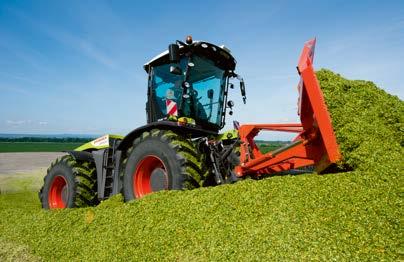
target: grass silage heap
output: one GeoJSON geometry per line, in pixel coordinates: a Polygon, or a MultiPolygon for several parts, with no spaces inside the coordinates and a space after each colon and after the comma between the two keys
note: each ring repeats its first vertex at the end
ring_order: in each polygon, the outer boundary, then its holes
{"type": "Polygon", "coordinates": [[[377,87],[374,83],[368,81],[356,80],[348,80],[328,70],[323,70],[317,71],[317,76],[321,85],[332,120],[338,142],[344,158],[340,166],[344,170],[375,171],[380,168],[393,171],[403,167],[403,161],[399,160],[403,158],[404,134],[404,103],[398,97],[390,95],[377,87]]]}
{"type": "Polygon", "coordinates": [[[404,106],[402,101],[379,89],[372,82],[347,80],[327,70],[319,70],[318,75],[332,118],[336,134],[344,159],[339,166],[340,173],[324,175],[308,175],[273,177],[258,181],[247,180],[235,184],[189,191],[160,192],[126,204],[118,196],[104,202],[99,207],[56,211],[42,211],[35,192],[4,195],[0,195],[0,243],[3,248],[0,252],[0,260],[13,258],[27,260],[41,258],[45,260],[176,260],[190,261],[197,260],[313,260],[317,259],[328,260],[399,260],[402,236],[401,211],[402,206],[403,140],[404,106]]]}

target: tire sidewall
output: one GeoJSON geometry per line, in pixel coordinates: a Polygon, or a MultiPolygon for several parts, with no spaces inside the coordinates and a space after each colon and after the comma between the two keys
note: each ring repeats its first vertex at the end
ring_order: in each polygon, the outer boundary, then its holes
{"type": "Polygon", "coordinates": [[[168,190],[181,190],[182,188],[184,178],[181,175],[181,166],[180,161],[177,157],[176,150],[169,145],[167,141],[163,141],[158,137],[149,137],[142,141],[141,143],[137,144],[131,153],[128,157],[127,163],[125,169],[123,180],[123,191],[126,202],[136,198],[136,192],[134,192],[133,184],[134,174],[137,166],[141,160],[148,156],[155,156],[159,158],[163,163],[166,169],[167,174],[168,178],[168,190]]]}
{"type": "Polygon", "coordinates": [[[42,199],[41,200],[43,208],[49,209],[49,203],[48,199],[51,185],[55,178],[59,176],[63,177],[67,183],[68,189],[68,197],[66,205],[66,208],[70,208],[75,207],[75,189],[76,185],[72,168],[64,161],[61,161],[56,164],[49,170],[48,174],[45,178],[44,185],[42,193],[42,199]]]}

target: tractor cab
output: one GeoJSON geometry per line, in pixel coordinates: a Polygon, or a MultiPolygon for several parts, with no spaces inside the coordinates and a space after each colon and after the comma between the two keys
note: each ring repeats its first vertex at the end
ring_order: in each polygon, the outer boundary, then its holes
{"type": "MultiPolygon", "coordinates": [[[[227,100],[228,87],[233,85],[229,82],[229,78],[236,77],[242,80],[238,75],[234,73],[236,61],[230,53],[230,50],[223,46],[220,47],[206,42],[197,41],[193,42],[191,37],[188,37],[186,43],[179,41],[175,44],[169,45],[169,50],[164,52],[147,63],[143,66],[149,75],[148,82],[148,101],[146,105],[148,123],[163,121],[177,121],[185,119],[187,123],[209,131],[218,132],[225,124],[225,119],[226,109],[232,107],[233,103],[227,100]]],[[[241,81],[242,93],[245,97],[244,83],[241,81]]]]}

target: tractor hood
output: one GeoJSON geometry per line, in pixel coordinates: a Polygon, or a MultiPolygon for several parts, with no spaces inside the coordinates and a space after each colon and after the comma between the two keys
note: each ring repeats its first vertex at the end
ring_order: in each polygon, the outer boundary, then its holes
{"type": "MultiPolygon", "coordinates": [[[[192,44],[180,46],[180,56],[190,52],[203,56],[215,62],[215,65],[220,68],[227,71],[235,71],[236,61],[232,55],[230,54],[230,50],[223,45],[220,47],[210,43],[202,41],[194,41],[192,44]]],[[[168,50],[166,50],[145,64],[144,65],[144,69],[149,73],[150,68],[156,66],[170,63],[168,50]]]]}

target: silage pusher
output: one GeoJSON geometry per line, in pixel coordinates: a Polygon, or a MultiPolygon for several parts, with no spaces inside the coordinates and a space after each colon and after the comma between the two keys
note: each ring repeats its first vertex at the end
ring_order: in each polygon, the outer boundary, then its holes
{"type": "Polygon", "coordinates": [[[235,73],[236,61],[226,47],[200,41],[194,41],[188,36],[185,43],[177,40],[175,44],[170,44],[167,50],[143,66],[148,74],[148,99],[146,104],[147,124],[134,130],[124,137],[115,135],[106,135],[81,146],[60,159],[56,160],[47,171],[39,196],[44,208],[60,208],[90,206],[117,194],[122,193],[126,202],[160,190],[179,190],[230,183],[249,177],[257,178],[266,174],[275,174],[313,165],[319,174],[332,164],[339,162],[341,157],[329,114],[313,66],[315,39],[306,42],[298,63],[297,70],[300,75],[298,109],[300,123],[284,124],[235,124],[235,129],[222,134],[218,131],[224,127],[227,109],[232,114],[233,102],[227,99],[229,90],[234,88],[234,84],[229,80],[239,80],[241,94],[245,103],[246,97],[245,85],[241,76],[235,73]],[[276,131],[297,133],[291,143],[267,153],[262,153],[253,139],[262,131],[276,131]]]}
{"type": "Polygon", "coordinates": [[[298,86],[299,95],[298,106],[298,113],[300,117],[301,123],[285,124],[246,124],[239,127],[239,133],[241,144],[240,165],[236,167],[236,172],[237,176],[268,174],[280,172],[307,166],[315,166],[315,170],[320,173],[333,163],[338,162],[341,157],[328,110],[313,67],[314,53],[316,40],[313,39],[305,43],[297,68],[300,78],[298,86]],[[269,131],[291,132],[298,134],[289,145],[280,148],[262,155],[253,138],[262,130],[269,131]]]}

